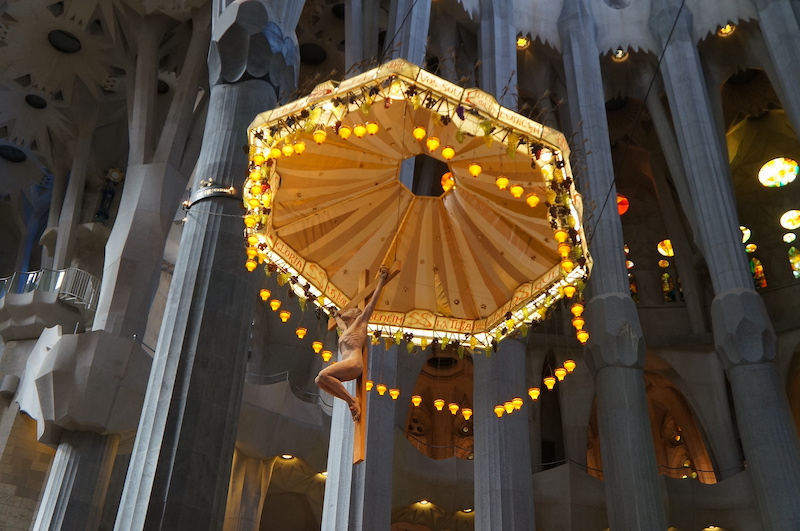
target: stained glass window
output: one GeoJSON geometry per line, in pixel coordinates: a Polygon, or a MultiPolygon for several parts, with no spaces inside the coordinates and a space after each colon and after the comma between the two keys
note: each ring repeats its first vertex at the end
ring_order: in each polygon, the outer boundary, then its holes
{"type": "Polygon", "coordinates": [[[750,260],[750,267],[756,287],[759,288],[767,288],[767,282],[763,266],[759,259],[754,256],[750,260]]]}
{"type": "Polygon", "coordinates": [[[766,187],[781,187],[789,184],[795,180],[800,170],[797,162],[791,159],[780,157],[769,161],[762,166],[758,174],[758,178],[761,184],[766,187]]]}

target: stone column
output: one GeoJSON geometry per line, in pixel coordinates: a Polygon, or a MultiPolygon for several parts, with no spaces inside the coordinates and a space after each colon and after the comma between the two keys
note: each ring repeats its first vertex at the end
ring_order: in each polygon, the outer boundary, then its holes
{"type": "Polygon", "coordinates": [[[69,529],[96,530],[99,526],[106,495],[119,442],[119,435],[102,435],[91,432],[63,431],[48,477],[47,482],[32,531],[39,531],[69,529]]]}
{"type": "MultiPolygon", "coordinates": [[[[115,525],[116,530],[168,529],[219,530],[223,523],[247,357],[246,349],[249,324],[260,276],[245,272],[243,254],[241,201],[231,194],[200,199],[190,208],[185,225],[138,430],[115,525]]],[[[209,61],[211,89],[204,140],[196,172],[198,183],[212,181],[221,188],[239,187],[248,166],[241,147],[247,143],[246,129],[258,112],[276,106],[278,91],[292,88],[300,58],[297,47],[285,46],[294,35],[275,35],[275,26],[269,33],[277,40],[275,49],[263,32],[270,21],[265,3],[256,0],[232,3],[217,21],[209,61]]]]}
{"type": "MultiPolygon", "coordinates": [[[[351,495],[353,483],[353,453],[355,428],[350,411],[345,402],[334,398],[329,447],[327,469],[328,474],[326,478],[321,531],[337,531],[348,528],[350,521],[351,495]]],[[[344,384],[347,391],[351,394],[355,394],[355,381],[351,381],[344,384]]]]}
{"type": "Polygon", "coordinates": [[[227,509],[224,523],[223,531],[260,531],[261,517],[276,458],[266,460],[249,457],[237,448],[234,453],[228,493],[227,509]]]}
{"type": "Polygon", "coordinates": [[[385,60],[398,57],[403,58],[417,65],[423,65],[425,57],[430,21],[431,0],[392,0],[386,37],[384,45],[383,56],[385,60]]]}
{"type": "MultiPolygon", "coordinates": [[[[557,363],[563,366],[563,362],[571,357],[577,362],[577,368],[561,382],[556,385],[561,413],[561,419],[565,457],[567,461],[578,465],[585,471],[587,464],[587,444],[588,428],[595,392],[592,375],[582,357],[569,352],[565,353],[557,353],[557,363]]],[[[571,328],[568,321],[565,326],[571,328]]]]}
{"type": "Polygon", "coordinates": [[[525,344],[517,339],[508,339],[501,343],[499,351],[487,356],[478,354],[473,356],[474,368],[474,406],[475,492],[475,529],[483,531],[531,529],[535,528],[530,442],[528,431],[528,417],[524,411],[516,411],[499,418],[493,412],[494,407],[525,393],[525,344]]]}
{"type": "Polygon", "coordinates": [[[760,25],[773,66],[772,72],[775,77],[771,80],[796,133],[800,131],[800,94],[797,89],[800,84],[800,41],[796,38],[800,31],[800,24],[789,0],[755,0],[760,25]]]}
{"type": "MultiPolygon", "coordinates": [[[[402,395],[396,400],[391,399],[388,392],[381,396],[374,390],[367,395],[367,424],[366,455],[365,461],[355,466],[353,473],[351,524],[350,529],[358,530],[391,529],[393,464],[396,416],[399,401],[407,402],[411,397],[402,395]]],[[[382,343],[371,347],[370,364],[370,376],[377,384],[382,382],[391,388],[396,385],[402,390],[409,390],[414,387],[400,387],[397,379],[398,345],[393,345],[387,351],[382,343]]]]}
{"type": "Polygon", "coordinates": [[[676,1],[671,0],[651,14],[650,27],[665,48],[661,70],[687,178],[691,201],[698,218],[697,235],[707,263],[716,295],[712,307],[712,322],[716,348],[725,367],[731,387],[743,449],[752,474],[761,515],[766,528],[773,530],[797,529],[800,524],[800,445],[793,425],[787,398],[773,362],[776,350],[774,331],[761,298],[754,290],[753,283],[742,248],[729,169],[713,120],[692,28],[692,16],[685,6],[680,10],[676,1]]]}
{"type": "Polygon", "coordinates": [[[480,87],[485,91],[494,95],[501,105],[513,109],[517,109],[517,58],[515,40],[515,26],[513,18],[513,8],[511,2],[487,0],[480,0],[480,18],[479,41],[481,61],[480,76],[480,87]]]}
{"type": "Polygon", "coordinates": [[[346,37],[345,56],[345,68],[347,72],[352,72],[353,75],[368,70],[377,65],[366,63],[370,59],[375,59],[378,51],[379,7],[378,3],[368,0],[346,0],[345,5],[345,33],[346,37]]]}
{"type": "Polygon", "coordinates": [[[594,375],[597,395],[598,428],[600,439],[610,528],[615,530],[662,529],[667,528],[661,483],[658,477],[645,392],[643,373],[645,347],[634,302],[630,297],[624,260],[622,231],[614,200],[616,193],[603,94],[597,90],[602,84],[596,36],[596,25],[585,0],[566,0],[558,24],[562,41],[570,120],[586,153],[587,172],[579,184],[589,214],[584,222],[595,266],[589,285],[592,297],[587,306],[587,328],[590,334],[587,360],[594,375]]]}

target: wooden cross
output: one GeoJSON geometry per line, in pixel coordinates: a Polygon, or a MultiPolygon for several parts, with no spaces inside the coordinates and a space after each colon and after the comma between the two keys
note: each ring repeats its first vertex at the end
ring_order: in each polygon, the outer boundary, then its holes
{"type": "MultiPolygon", "coordinates": [[[[369,348],[366,340],[362,349],[362,374],[357,378],[355,399],[359,403],[361,414],[359,419],[355,424],[353,455],[353,465],[364,461],[366,450],[365,446],[366,442],[367,395],[366,386],[369,364],[369,348]]],[[[366,307],[367,299],[373,295],[378,282],[377,278],[370,280],[369,270],[363,270],[359,278],[359,292],[338,312],[342,313],[352,308],[357,307],[362,310],[366,307]]],[[[400,273],[400,262],[395,262],[390,269],[386,280],[386,284],[400,273]]],[[[328,330],[333,330],[336,326],[335,318],[330,318],[328,324],[328,330]]]]}

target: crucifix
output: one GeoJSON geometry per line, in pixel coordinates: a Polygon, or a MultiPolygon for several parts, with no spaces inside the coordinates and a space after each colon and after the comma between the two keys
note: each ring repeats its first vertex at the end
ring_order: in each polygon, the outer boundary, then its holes
{"type": "Polygon", "coordinates": [[[365,456],[366,416],[366,383],[368,367],[368,337],[367,324],[376,306],[382,290],[386,283],[400,273],[398,263],[391,270],[385,266],[381,266],[378,277],[367,284],[369,273],[365,270],[360,278],[358,294],[341,310],[333,312],[329,330],[337,325],[342,332],[338,342],[340,354],[339,361],[322,369],[315,380],[318,387],[346,402],[350,410],[356,426],[354,445],[354,464],[363,461],[365,456]],[[341,383],[356,379],[356,396],[351,396],[341,383]],[[366,297],[371,294],[370,300],[365,304],[366,297]]]}

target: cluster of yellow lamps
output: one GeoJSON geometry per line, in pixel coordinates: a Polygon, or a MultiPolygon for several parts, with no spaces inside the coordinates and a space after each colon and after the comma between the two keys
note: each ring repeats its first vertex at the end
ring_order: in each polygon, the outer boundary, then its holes
{"type": "MultiPolygon", "coordinates": [[[[577,365],[575,361],[567,358],[562,366],[554,370],[554,375],[545,377],[543,381],[548,390],[553,390],[557,381],[563,381],[567,375],[572,373],[577,365]]],[[[522,407],[524,400],[520,397],[516,397],[511,400],[494,407],[494,412],[498,418],[506,414],[510,414],[522,407]]],[[[383,383],[374,384],[373,380],[367,380],[365,384],[367,392],[375,389],[380,396],[384,396],[388,391],[389,395],[393,400],[397,400],[401,391],[397,388],[389,388],[383,383]]],[[[446,407],[455,417],[460,411],[465,420],[469,420],[473,414],[473,410],[468,407],[461,407],[457,402],[450,402],[446,407]]],[[[527,390],[532,401],[537,401],[541,392],[540,387],[533,387],[527,390]]],[[[436,398],[433,403],[437,411],[443,411],[446,401],[442,398],[436,398]]],[[[413,395],[410,400],[415,407],[419,407],[424,399],[419,395],[413,395]]]]}

